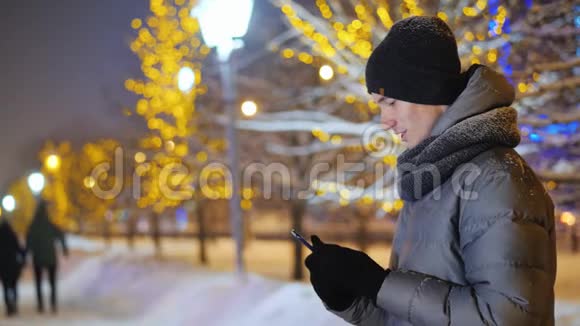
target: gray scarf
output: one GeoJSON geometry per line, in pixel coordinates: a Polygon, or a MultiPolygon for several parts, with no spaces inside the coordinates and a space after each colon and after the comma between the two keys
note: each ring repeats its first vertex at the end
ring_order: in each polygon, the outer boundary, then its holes
{"type": "Polygon", "coordinates": [[[417,201],[448,180],[459,166],[470,161],[478,155],[494,147],[502,146],[514,148],[520,143],[520,136],[517,124],[517,111],[509,107],[501,107],[473,116],[457,123],[439,135],[432,136],[424,140],[416,146],[403,152],[398,158],[399,188],[399,194],[404,201],[417,201]],[[434,175],[439,176],[439,180],[434,179],[434,175]]]}

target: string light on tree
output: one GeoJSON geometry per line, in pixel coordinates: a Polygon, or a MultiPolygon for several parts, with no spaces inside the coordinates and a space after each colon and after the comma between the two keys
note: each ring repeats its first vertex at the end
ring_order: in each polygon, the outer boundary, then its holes
{"type": "Polygon", "coordinates": [[[178,88],[183,92],[189,92],[195,85],[196,81],[195,77],[195,73],[193,71],[190,67],[182,67],[179,72],[178,75],[178,88]]]}
{"type": "Polygon", "coordinates": [[[88,176],[84,178],[83,183],[86,188],[90,189],[94,187],[96,183],[95,179],[91,176],[88,176]]]}
{"type": "Polygon", "coordinates": [[[146,154],[145,154],[142,152],[137,152],[134,157],[135,162],[137,163],[141,163],[145,162],[146,158],[146,154]]]}
{"type": "Polygon", "coordinates": [[[46,168],[52,171],[54,171],[58,169],[60,167],[61,161],[59,156],[55,154],[51,154],[46,158],[45,163],[46,168]]]}
{"type": "Polygon", "coordinates": [[[562,223],[567,224],[565,225],[571,226],[575,225],[576,221],[576,217],[571,212],[567,211],[566,211],[562,213],[560,218],[562,223]]]}

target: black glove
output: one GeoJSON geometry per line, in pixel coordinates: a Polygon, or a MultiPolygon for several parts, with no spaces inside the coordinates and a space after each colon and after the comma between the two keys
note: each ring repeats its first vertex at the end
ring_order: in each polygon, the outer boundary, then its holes
{"type": "Polygon", "coordinates": [[[343,288],[342,285],[334,282],[324,274],[318,259],[313,259],[313,253],[306,258],[305,263],[310,272],[310,281],[318,297],[331,309],[337,311],[343,311],[350,307],[356,298],[355,295],[343,288]]]}
{"type": "Polygon", "coordinates": [[[391,270],[384,269],[366,254],[363,252],[344,247],[334,244],[325,244],[315,235],[311,237],[314,248],[314,253],[307,257],[306,264],[314,267],[316,275],[322,274],[321,278],[328,279],[330,284],[336,284],[345,292],[352,294],[356,297],[366,297],[372,300],[376,303],[376,298],[379,290],[385,278],[391,270]]]}

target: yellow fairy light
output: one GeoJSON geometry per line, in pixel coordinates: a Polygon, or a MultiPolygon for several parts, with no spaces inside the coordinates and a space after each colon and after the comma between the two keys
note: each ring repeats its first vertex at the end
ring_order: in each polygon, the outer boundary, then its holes
{"type": "Polygon", "coordinates": [[[372,204],[374,200],[373,199],[370,195],[364,195],[361,201],[362,203],[363,204],[368,205],[372,204]]]}
{"type": "Polygon", "coordinates": [[[342,141],[342,137],[338,135],[333,135],[330,140],[331,143],[335,145],[337,145],[341,143],[342,141]]]}
{"type": "Polygon", "coordinates": [[[162,123],[160,119],[150,119],[147,124],[149,129],[155,130],[153,129],[159,129],[161,127],[162,123]]]}
{"type": "Polygon", "coordinates": [[[298,56],[298,59],[302,62],[306,64],[310,64],[313,62],[313,58],[310,54],[305,52],[301,52],[298,56]]]}
{"type": "Polygon", "coordinates": [[[403,200],[399,199],[397,199],[396,201],[395,199],[394,205],[394,209],[397,210],[397,211],[402,209],[404,205],[404,204],[403,200]]]}
{"type": "Polygon", "coordinates": [[[472,66],[474,64],[480,64],[480,60],[477,58],[473,58],[471,61],[472,66]]]}
{"type": "Polygon", "coordinates": [[[366,9],[363,5],[359,4],[355,6],[355,12],[360,15],[364,15],[366,13],[366,9]]]}
{"type": "Polygon", "coordinates": [[[547,189],[549,190],[553,190],[557,187],[557,183],[551,180],[547,183],[547,189]]]}
{"type": "Polygon", "coordinates": [[[126,89],[132,91],[135,86],[135,81],[131,79],[129,79],[125,81],[124,85],[126,89]]]}
{"type": "Polygon", "coordinates": [[[388,10],[384,7],[379,7],[377,10],[377,15],[381,20],[381,21],[386,28],[390,29],[394,23],[392,19],[389,14],[388,10]]]}
{"type": "Polygon", "coordinates": [[[478,0],[476,3],[477,8],[480,10],[484,10],[487,5],[487,1],[485,0],[478,0]]]}
{"type": "Polygon", "coordinates": [[[492,63],[496,61],[497,59],[497,54],[492,52],[491,52],[489,53],[488,53],[487,57],[488,61],[492,63]]]}
{"type": "Polygon", "coordinates": [[[576,221],[576,217],[570,212],[566,211],[562,213],[560,218],[561,222],[568,225],[568,226],[572,226],[575,225],[576,221]]]}
{"type": "Polygon", "coordinates": [[[356,101],[356,97],[352,95],[348,95],[345,97],[345,101],[350,104],[352,104],[356,101]]]}
{"type": "Polygon", "coordinates": [[[389,202],[384,202],[381,208],[385,211],[385,212],[390,213],[393,211],[394,207],[393,208],[393,203],[389,202]]]}
{"type": "Polygon", "coordinates": [[[131,27],[134,29],[138,29],[142,26],[142,22],[141,19],[136,18],[131,21],[131,27]]]}
{"type": "Polygon", "coordinates": [[[137,103],[136,110],[138,114],[143,115],[147,112],[148,107],[148,103],[147,100],[144,99],[140,99],[137,103]]]}
{"type": "Polygon", "coordinates": [[[249,199],[253,197],[253,190],[250,188],[244,188],[242,192],[242,197],[245,199],[249,199]]]}
{"type": "Polygon", "coordinates": [[[46,158],[44,163],[45,163],[46,168],[53,171],[58,169],[60,167],[61,161],[60,157],[59,156],[55,154],[51,154],[46,158]]]}
{"type": "Polygon", "coordinates": [[[171,152],[175,149],[175,143],[172,141],[170,140],[165,143],[165,147],[166,151],[171,152]]]}
{"type": "Polygon", "coordinates": [[[483,52],[482,51],[481,47],[477,46],[473,46],[472,48],[472,52],[477,55],[479,55],[483,52]]]}
{"type": "Polygon", "coordinates": [[[446,21],[448,20],[448,17],[446,13],[444,12],[438,12],[437,14],[437,18],[438,16],[441,20],[446,21]]]}
{"type": "Polygon", "coordinates": [[[339,194],[341,198],[348,199],[350,198],[350,191],[347,189],[343,189],[339,191],[339,194]]]}
{"type": "Polygon", "coordinates": [[[153,146],[157,148],[161,147],[162,143],[162,141],[160,137],[156,136],[151,139],[151,143],[153,146]]]}
{"type": "Polygon", "coordinates": [[[134,157],[134,158],[137,163],[141,163],[145,162],[146,158],[146,154],[145,154],[142,152],[137,152],[134,157]]]}
{"type": "Polygon", "coordinates": [[[344,66],[341,65],[337,67],[337,72],[340,74],[346,74],[348,72],[348,68],[344,66]]]}
{"type": "Polygon", "coordinates": [[[203,152],[198,152],[196,156],[196,158],[199,162],[203,163],[203,162],[207,161],[207,153],[206,153],[202,151],[203,152]]]}
{"type": "Polygon", "coordinates": [[[292,16],[295,15],[295,14],[291,6],[289,5],[283,5],[281,8],[281,10],[284,14],[288,16],[292,16]]]}
{"type": "Polygon", "coordinates": [[[250,210],[252,207],[252,202],[250,200],[242,199],[240,205],[243,210],[250,210]]]}
{"type": "Polygon", "coordinates": [[[474,34],[471,32],[469,31],[464,34],[464,37],[466,41],[470,41],[470,42],[474,40],[474,34]]]}
{"type": "Polygon", "coordinates": [[[290,49],[284,49],[282,52],[282,56],[287,59],[289,59],[293,57],[294,55],[294,50],[290,49]]]}
{"type": "Polygon", "coordinates": [[[395,155],[385,155],[387,156],[383,157],[383,162],[388,165],[388,166],[392,168],[396,166],[397,162],[397,156],[395,155]]]}
{"type": "Polygon", "coordinates": [[[475,8],[469,7],[464,7],[463,10],[464,15],[469,16],[467,17],[472,17],[477,15],[477,10],[475,8]]]}
{"type": "Polygon", "coordinates": [[[95,179],[91,176],[88,176],[83,179],[83,183],[86,188],[90,188],[89,189],[94,187],[96,183],[95,179]]]}

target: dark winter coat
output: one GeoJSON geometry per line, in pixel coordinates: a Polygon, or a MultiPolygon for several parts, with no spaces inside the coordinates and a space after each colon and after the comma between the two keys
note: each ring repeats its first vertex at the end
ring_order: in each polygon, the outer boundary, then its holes
{"type": "MultiPolygon", "coordinates": [[[[485,67],[479,67],[472,72],[465,90],[436,123],[427,146],[423,145],[422,153],[411,153],[412,149],[401,155],[405,162],[433,162],[442,169],[440,186],[429,192],[407,200],[399,218],[391,255],[390,266],[392,270],[383,283],[378,294],[376,306],[367,299],[359,299],[345,312],[333,312],[354,325],[408,325],[536,325],[547,326],[554,325],[554,286],[556,271],[554,216],[554,206],[543,186],[525,162],[514,150],[515,110],[506,107],[513,101],[514,91],[504,77],[485,67]],[[457,168],[451,176],[445,177],[445,171],[449,164],[457,168]],[[476,145],[478,140],[494,146],[482,146],[475,150],[465,150],[476,145]],[[476,173],[465,173],[463,162],[476,173]],[[458,145],[463,141],[471,145],[464,148],[458,145]],[[460,154],[449,153],[449,148],[460,154]]],[[[428,186],[419,188],[430,190],[428,186]]]]}
{"type": "Polygon", "coordinates": [[[20,274],[24,260],[24,252],[20,245],[17,237],[10,224],[3,220],[0,224],[0,279],[5,280],[17,280],[20,274]]]}
{"type": "Polygon", "coordinates": [[[56,247],[56,241],[60,242],[63,250],[66,255],[67,249],[64,233],[56,226],[50,222],[45,204],[40,204],[37,210],[34,218],[27,232],[27,244],[26,242],[27,250],[32,254],[34,265],[49,266],[57,264],[56,247]]]}

